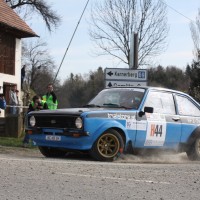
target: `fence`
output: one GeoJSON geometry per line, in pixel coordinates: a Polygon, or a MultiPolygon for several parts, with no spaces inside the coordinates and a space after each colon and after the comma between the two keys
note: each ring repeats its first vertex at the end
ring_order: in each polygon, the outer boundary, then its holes
{"type": "Polygon", "coordinates": [[[24,128],[24,121],[25,115],[27,112],[28,107],[26,106],[15,106],[15,107],[17,110],[18,111],[14,114],[11,113],[10,110],[13,106],[7,105],[5,112],[5,116],[0,118],[0,137],[12,137],[19,138],[23,132],[24,128]]]}

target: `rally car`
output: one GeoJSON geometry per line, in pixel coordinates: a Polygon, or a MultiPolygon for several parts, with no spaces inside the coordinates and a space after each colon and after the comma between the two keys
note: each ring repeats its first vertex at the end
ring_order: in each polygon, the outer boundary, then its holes
{"type": "Polygon", "coordinates": [[[161,88],[149,87],[133,87],[131,88],[112,88],[103,90],[93,99],[86,105],[79,108],[74,108],[51,110],[46,110],[31,112],[27,115],[26,126],[26,133],[28,133],[33,143],[38,146],[42,154],[47,157],[55,157],[66,156],[66,153],[73,151],[83,151],[89,153],[94,159],[102,161],[114,161],[121,153],[132,153],[147,152],[152,149],[161,150],[174,150],[177,152],[186,152],[189,160],[200,160],[200,105],[193,98],[186,94],[178,91],[161,88]]]}

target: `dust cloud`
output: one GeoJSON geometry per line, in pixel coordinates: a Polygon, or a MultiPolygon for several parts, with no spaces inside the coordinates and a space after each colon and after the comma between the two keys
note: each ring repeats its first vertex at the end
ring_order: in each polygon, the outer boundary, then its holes
{"type": "Polygon", "coordinates": [[[166,164],[183,163],[191,163],[191,162],[187,157],[186,153],[172,154],[174,153],[156,153],[158,154],[146,155],[136,155],[138,156],[131,154],[123,154],[114,162],[125,163],[145,163],[166,164]]]}

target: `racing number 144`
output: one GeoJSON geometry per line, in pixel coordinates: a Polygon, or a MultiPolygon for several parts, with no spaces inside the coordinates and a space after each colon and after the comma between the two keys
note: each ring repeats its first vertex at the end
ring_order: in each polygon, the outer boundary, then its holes
{"type": "Polygon", "coordinates": [[[162,125],[151,124],[150,136],[154,137],[156,135],[157,138],[158,136],[159,134],[161,138],[162,135],[162,131],[163,129],[162,125]]]}

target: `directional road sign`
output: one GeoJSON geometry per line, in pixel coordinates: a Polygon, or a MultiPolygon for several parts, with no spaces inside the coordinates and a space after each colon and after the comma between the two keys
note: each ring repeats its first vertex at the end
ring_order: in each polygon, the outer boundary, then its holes
{"type": "Polygon", "coordinates": [[[125,81],[116,81],[118,80],[114,81],[116,80],[112,81],[108,81],[108,80],[105,82],[106,88],[115,87],[128,87],[143,86],[147,86],[146,82],[139,82],[125,81]]]}
{"type": "Polygon", "coordinates": [[[140,69],[135,70],[122,68],[106,68],[105,71],[105,79],[108,80],[124,80],[129,81],[127,80],[134,81],[147,81],[147,71],[146,69],[142,69],[138,70],[140,69]]]}
{"type": "Polygon", "coordinates": [[[137,69],[137,70],[121,68],[106,68],[105,71],[105,84],[106,88],[113,87],[127,87],[142,86],[146,86],[147,84],[147,70],[145,69],[137,69]]]}

